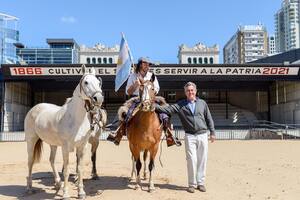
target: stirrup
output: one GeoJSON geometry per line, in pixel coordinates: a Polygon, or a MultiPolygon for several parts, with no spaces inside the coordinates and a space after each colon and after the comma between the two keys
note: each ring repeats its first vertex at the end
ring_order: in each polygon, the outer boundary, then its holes
{"type": "Polygon", "coordinates": [[[172,143],[170,144],[169,145],[167,141],[167,145],[169,147],[174,145],[175,144],[177,146],[181,146],[182,144],[180,140],[172,134],[172,130],[168,127],[165,133],[166,133],[166,141],[168,138],[168,137],[172,139],[172,143]],[[169,134],[168,134],[168,130],[169,132],[169,134]],[[170,135],[171,136],[167,136],[169,135],[170,135]]]}

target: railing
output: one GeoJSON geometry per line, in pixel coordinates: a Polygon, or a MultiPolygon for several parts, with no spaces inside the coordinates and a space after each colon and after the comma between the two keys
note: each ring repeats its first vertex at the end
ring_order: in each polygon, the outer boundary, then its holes
{"type": "Polygon", "coordinates": [[[300,124],[282,124],[270,121],[264,120],[255,120],[251,125],[251,126],[250,130],[253,131],[268,132],[267,131],[275,134],[281,137],[281,139],[300,139],[300,124]]]}
{"type": "Polygon", "coordinates": [[[0,132],[0,142],[18,141],[25,141],[25,133],[22,131],[18,132],[0,132]]]}
{"type": "Polygon", "coordinates": [[[254,120],[251,125],[253,127],[262,127],[277,129],[296,129],[300,128],[300,124],[282,124],[270,121],[264,120],[254,120]]]}
{"type": "MultiPolygon", "coordinates": [[[[250,124],[238,124],[227,126],[224,128],[220,128],[220,127],[216,129],[216,140],[236,140],[259,139],[271,139],[266,136],[265,132],[270,132],[274,135],[280,137],[275,137],[272,139],[300,139],[300,124],[282,124],[265,120],[257,120],[250,124]],[[258,137],[254,137],[252,133],[256,132],[258,137]]],[[[25,141],[25,134],[22,130],[17,132],[0,132],[0,141],[25,141]]],[[[180,139],[184,139],[185,132],[181,126],[175,126],[174,129],[174,136],[180,139]]],[[[110,131],[106,129],[101,135],[99,139],[105,141],[110,131]]],[[[122,138],[126,140],[128,138],[124,137],[122,138]]]]}

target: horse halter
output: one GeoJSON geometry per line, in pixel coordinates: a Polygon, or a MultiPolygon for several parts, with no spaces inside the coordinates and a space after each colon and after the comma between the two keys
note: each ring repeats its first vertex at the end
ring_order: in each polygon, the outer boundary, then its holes
{"type": "Polygon", "coordinates": [[[154,106],[153,106],[155,98],[154,85],[151,81],[146,81],[141,84],[140,89],[139,95],[141,103],[141,107],[142,111],[154,111],[154,106]]]}
{"type": "Polygon", "coordinates": [[[86,74],[84,75],[83,75],[80,81],[79,86],[80,92],[80,97],[84,100],[85,104],[85,107],[87,111],[88,112],[92,110],[97,106],[102,106],[97,103],[97,99],[96,95],[99,93],[103,99],[102,91],[95,91],[91,96],[87,95],[87,94],[82,85],[83,83],[84,78],[89,75],[91,74],[86,74]],[[85,97],[83,96],[88,97],[88,99],[84,98],[85,97]],[[83,92],[84,96],[82,95],[81,95],[83,92]]]}

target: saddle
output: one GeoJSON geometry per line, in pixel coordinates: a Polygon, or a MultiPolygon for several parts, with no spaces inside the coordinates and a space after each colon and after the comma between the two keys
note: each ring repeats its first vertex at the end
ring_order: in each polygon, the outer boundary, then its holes
{"type": "MultiPolygon", "coordinates": [[[[127,122],[128,123],[132,118],[139,110],[141,105],[139,98],[140,97],[132,97],[123,104],[118,110],[118,115],[119,121],[123,122],[126,120],[127,122]],[[127,116],[129,109],[133,109],[131,113],[132,113],[131,116],[127,116]],[[127,120],[125,119],[127,118],[127,120]]],[[[155,98],[155,102],[161,106],[166,105],[168,105],[163,97],[159,96],[156,96],[155,98]]],[[[163,121],[159,115],[159,117],[161,122],[163,121]]]]}

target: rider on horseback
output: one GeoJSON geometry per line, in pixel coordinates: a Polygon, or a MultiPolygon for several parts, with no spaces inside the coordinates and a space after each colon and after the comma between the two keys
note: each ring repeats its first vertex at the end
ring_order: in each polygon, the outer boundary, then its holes
{"type": "MultiPolygon", "coordinates": [[[[141,84],[140,80],[150,80],[152,76],[152,72],[149,72],[149,67],[151,63],[148,58],[142,57],[138,60],[137,66],[135,69],[135,73],[130,74],[129,78],[127,82],[126,90],[126,94],[131,97],[139,97],[139,88],[141,84]]],[[[132,100],[125,117],[123,115],[124,121],[123,119],[117,129],[115,134],[110,134],[107,139],[108,140],[113,142],[117,145],[119,145],[123,135],[126,135],[126,130],[127,124],[130,120],[133,112],[139,103],[139,99],[137,98],[132,100]]],[[[171,146],[175,144],[180,147],[181,143],[178,139],[173,136],[171,130],[172,130],[171,125],[169,118],[166,114],[159,114],[159,117],[163,126],[164,131],[166,136],[167,146],[171,146]]],[[[156,95],[160,88],[156,76],[154,82],[154,88],[156,95]]],[[[160,101],[156,103],[161,103],[160,101]]]]}

